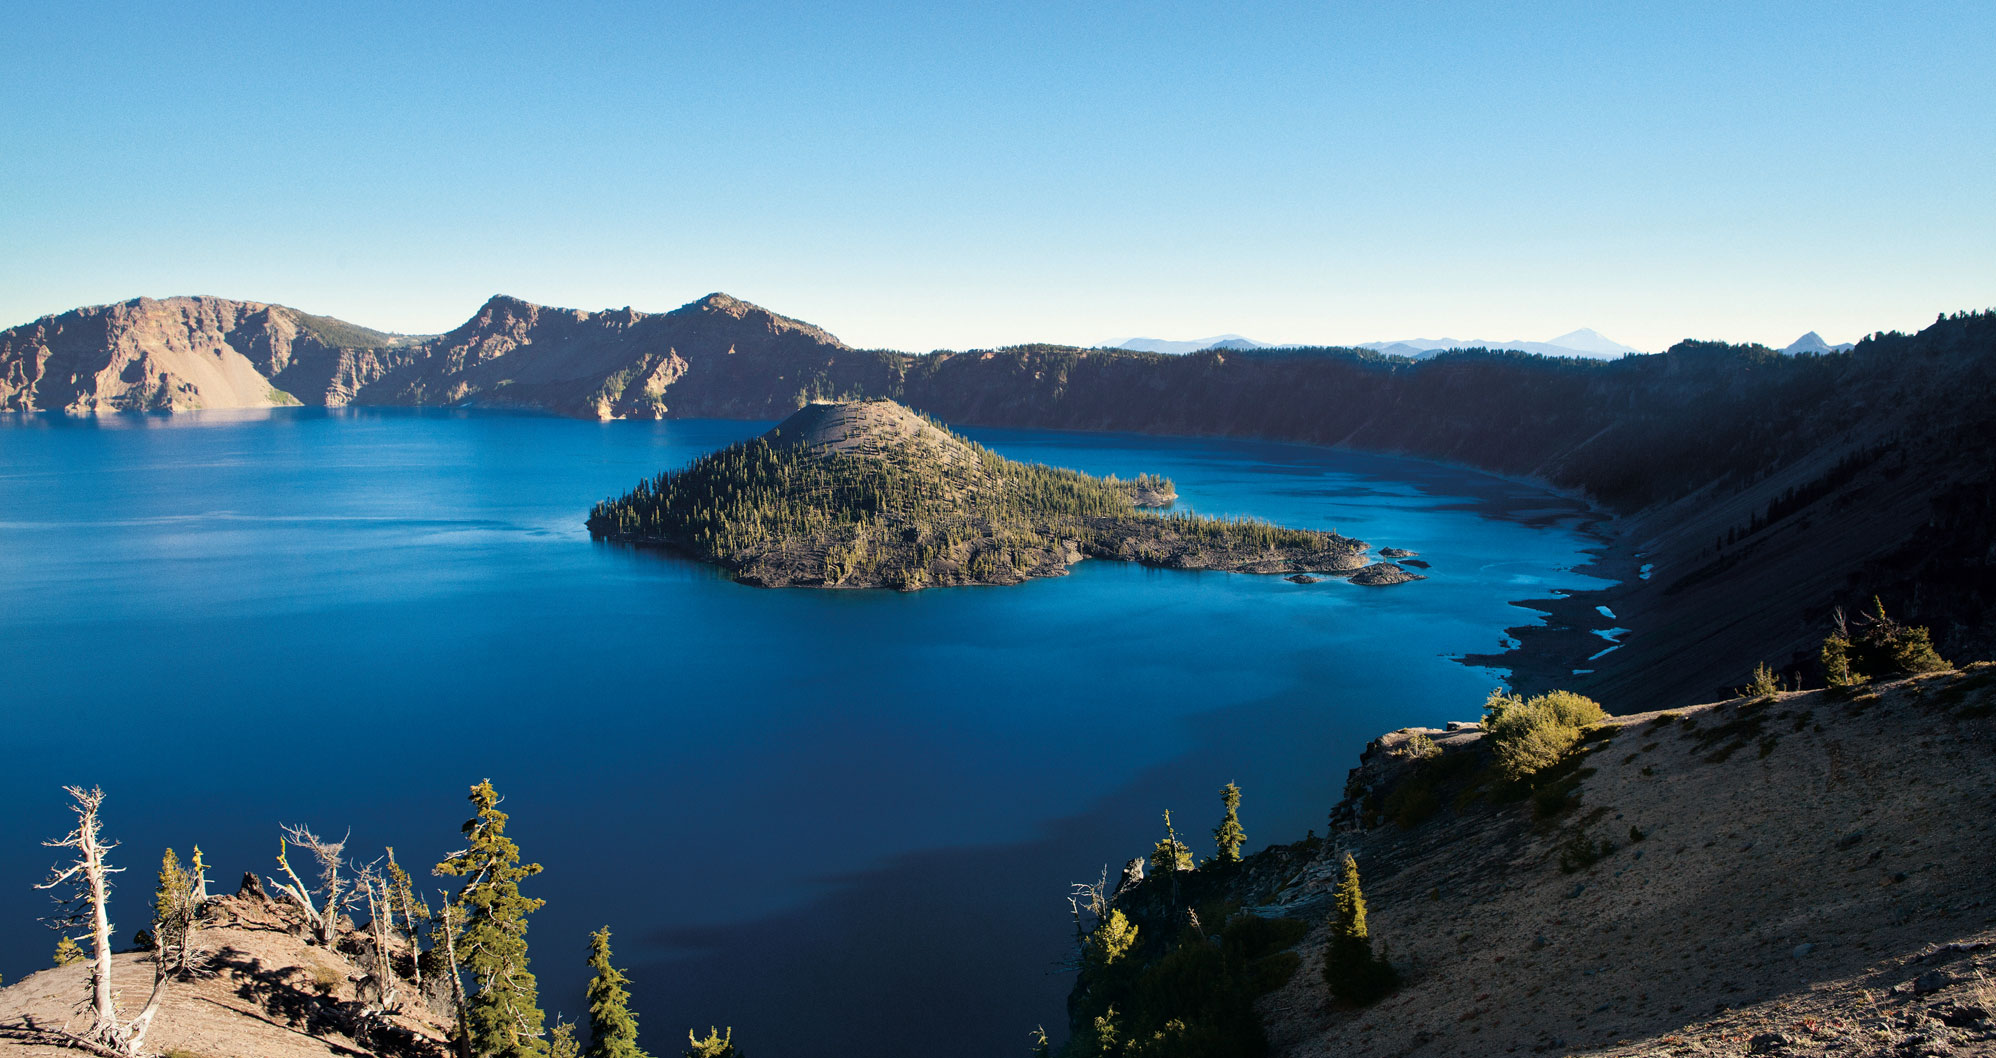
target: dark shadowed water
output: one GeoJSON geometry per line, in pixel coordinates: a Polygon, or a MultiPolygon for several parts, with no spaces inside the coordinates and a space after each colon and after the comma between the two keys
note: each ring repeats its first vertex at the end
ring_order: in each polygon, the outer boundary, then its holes
{"type": "Polygon", "coordinates": [[[1240,782],[1251,845],[1298,839],[1323,821],[1364,741],[1385,729],[1471,717],[1500,675],[1449,659],[1492,649],[1533,614],[1506,601],[1600,584],[1573,572],[1587,546],[1575,505],[1527,487],[1431,464],[1267,443],[993,430],[965,431],[1004,455],[1100,473],[1164,472],[1201,513],[1249,514],[1414,549],[1433,564],[1432,579],[1386,590],[1085,561],[1071,575],[1016,587],[890,592],[747,589],[684,560],[592,543],[580,524],[591,502],[767,425],[714,421],[596,423],[509,414],[286,410],[275,413],[0,419],[0,972],[10,980],[45,964],[55,938],[39,926],[49,839],[67,830],[62,783],[103,784],[108,827],[130,872],[112,910],[122,937],[141,925],[160,848],[200,844],[224,889],[249,869],[270,872],[279,820],[353,835],[353,846],[427,865],[456,847],[467,785],[489,776],[504,794],[522,850],[548,867],[529,890],[549,903],[532,921],[533,958],[549,1013],[579,1014],[588,929],[611,925],[653,1053],[670,1053],[688,1026],[728,1025],[755,1056],[1021,1055],[1034,1024],[1062,1022],[1068,885],[1148,849],[1167,807],[1206,855],[1223,782],[1240,782]]]}

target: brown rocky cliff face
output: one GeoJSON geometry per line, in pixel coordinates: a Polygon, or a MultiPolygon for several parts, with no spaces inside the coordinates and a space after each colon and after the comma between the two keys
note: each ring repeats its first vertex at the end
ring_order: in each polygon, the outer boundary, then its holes
{"type": "Polygon", "coordinates": [[[0,333],[0,407],[9,410],[61,410],[74,412],[272,405],[271,387],[249,355],[256,352],[268,364],[272,347],[288,343],[289,336],[255,333],[269,324],[262,305],[211,298],[173,298],[162,301],[143,299],[63,313],[0,333]]]}
{"type": "MultiPolygon", "coordinates": [[[[342,365],[356,359],[354,350],[337,348],[300,324],[300,314],[280,306],[210,297],[180,297],[157,300],[148,298],[73,310],[0,332],[0,410],[90,412],[265,407],[286,403],[342,403],[358,389],[351,381],[341,386],[342,365]]],[[[365,350],[386,357],[393,350],[365,350]]],[[[369,373],[348,369],[348,378],[369,373]]]]}
{"type": "MultiPolygon", "coordinates": [[[[79,412],[271,406],[285,401],[273,389],[306,404],[424,405],[482,403],[529,407],[580,416],[695,414],[775,418],[793,408],[798,390],[851,385],[855,374],[838,361],[851,351],[828,332],[723,294],[714,294],[669,313],[649,314],[626,308],[595,313],[538,306],[513,297],[495,296],[461,327],[433,339],[390,343],[393,337],[350,327],[373,344],[335,344],[301,323],[302,315],[284,307],[207,297],[148,299],[74,310],[0,333],[0,410],[79,412]]],[[[889,372],[857,372],[882,389],[892,381],[889,372]]]]}

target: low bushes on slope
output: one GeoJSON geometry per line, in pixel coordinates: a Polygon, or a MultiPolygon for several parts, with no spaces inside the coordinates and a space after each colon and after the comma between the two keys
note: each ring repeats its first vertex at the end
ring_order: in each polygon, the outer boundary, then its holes
{"type": "Polygon", "coordinates": [[[1525,780],[1560,762],[1582,740],[1585,730],[1607,718],[1604,709],[1590,698],[1567,691],[1554,691],[1528,698],[1495,691],[1486,702],[1484,725],[1500,770],[1509,780],[1525,780]]]}
{"type": "Polygon", "coordinates": [[[1227,907],[1209,905],[1204,915],[1182,927],[1169,944],[1145,943],[1147,931],[1131,927],[1121,910],[1095,932],[1114,931],[1113,941],[1091,946],[1070,1007],[1075,1033],[1061,1053],[1065,1056],[1117,1056],[1121,1058],[1258,1058],[1268,1047],[1253,1001],[1285,984],[1300,966],[1300,957],[1290,949],[1308,933],[1308,923],[1291,919],[1265,919],[1227,907]]]}

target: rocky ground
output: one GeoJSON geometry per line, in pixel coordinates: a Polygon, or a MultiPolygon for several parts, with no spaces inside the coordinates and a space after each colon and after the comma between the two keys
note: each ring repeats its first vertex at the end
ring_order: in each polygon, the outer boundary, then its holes
{"type": "MultiPolygon", "coordinates": [[[[445,1058],[449,1021],[404,985],[390,1012],[369,1017],[359,997],[372,983],[352,954],[305,942],[296,915],[259,896],[222,896],[206,904],[193,942],[200,952],[194,973],[172,982],[145,1042],[147,1052],[178,1058],[305,1058],[373,1056],[445,1058]]],[[[0,990],[0,1054],[12,1058],[71,1058],[88,1052],[51,1043],[46,1030],[88,1027],[91,983],[87,961],[35,973],[0,990]]],[[[127,1018],[143,1004],[154,979],[149,953],[130,952],[114,956],[113,983],[127,1018]]]]}
{"type": "MultiPolygon", "coordinates": [[[[1574,808],[1538,821],[1531,804],[1449,806],[1408,829],[1380,819],[1365,827],[1366,790],[1383,798],[1411,772],[1406,748],[1416,731],[1395,732],[1370,746],[1336,838],[1270,897],[1264,912],[1322,918],[1342,850],[1352,851],[1363,869],[1372,932],[1407,978],[1401,990],[1368,1010],[1329,1004],[1319,972],[1323,929],[1304,943],[1304,969],[1262,1006],[1278,1056],[1561,1054],[1638,1055],[1996,1055],[1996,666],[1987,665],[1878,686],[1843,699],[1818,690],[1614,718],[1606,737],[1590,743],[1574,808]]],[[[1483,735],[1475,725],[1424,733],[1448,755],[1474,753],[1483,735]]]]}

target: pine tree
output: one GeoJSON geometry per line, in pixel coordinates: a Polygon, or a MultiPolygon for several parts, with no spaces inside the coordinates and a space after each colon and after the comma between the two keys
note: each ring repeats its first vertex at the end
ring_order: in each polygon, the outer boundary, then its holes
{"type": "Polygon", "coordinates": [[[1373,953],[1366,918],[1366,907],[1355,858],[1348,854],[1344,857],[1342,877],[1333,894],[1333,908],[1323,974],[1334,997],[1361,1005],[1372,1003],[1387,994],[1398,982],[1398,976],[1389,963],[1373,953]]]}
{"type": "Polygon", "coordinates": [[[54,952],[53,963],[55,967],[62,967],[74,964],[84,959],[84,952],[74,939],[65,935],[59,939],[54,952]]]}
{"type": "Polygon", "coordinates": [[[1887,616],[1881,599],[1875,597],[1869,612],[1847,621],[1840,610],[1837,615],[1837,629],[1824,641],[1821,658],[1827,682],[1833,687],[1851,686],[1871,678],[1903,674],[1912,675],[1947,670],[1951,665],[1935,651],[1928,628],[1903,624],[1887,616]]]}
{"type": "Polygon", "coordinates": [[[628,978],[611,963],[610,932],[606,926],[591,934],[591,953],[588,964],[594,972],[587,989],[591,1041],[586,1053],[589,1058],[649,1058],[639,1047],[636,1017],[628,1008],[628,978]]]}
{"type": "Polygon", "coordinates": [[[191,896],[193,885],[192,878],[182,867],[174,850],[168,847],[163,854],[155,892],[153,943],[154,949],[163,953],[176,951],[184,944],[192,917],[191,896]]]}
{"type": "Polygon", "coordinates": [[[692,1031],[688,1031],[689,1049],[684,1054],[684,1058],[745,1058],[742,1054],[732,1043],[732,1027],[728,1028],[725,1033],[710,1026],[710,1030],[706,1038],[696,1038],[692,1031]]]}
{"type": "Polygon", "coordinates": [[[582,1058],[582,1050],[575,1036],[575,1026],[572,1022],[560,1021],[550,1031],[548,1043],[548,1058],[582,1058]]]}
{"type": "Polygon", "coordinates": [[[1177,838],[1171,819],[1171,815],[1168,811],[1164,813],[1167,835],[1155,843],[1150,860],[1150,868],[1153,874],[1195,869],[1195,863],[1189,848],[1177,838]]]}
{"type": "Polygon", "coordinates": [[[1850,687],[1862,683],[1863,677],[1851,666],[1850,658],[1852,643],[1847,634],[1839,629],[1824,640],[1821,653],[1821,661],[1827,685],[1833,688],[1850,687]]]}
{"type": "Polygon", "coordinates": [[[426,901],[416,898],[412,876],[396,860],[393,846],[386,848],[390,923],[399,919],[406,932],[411,951],[413,981],[418,991],[422,990],[425,959],[434,960],[434,955],[421,948],[421,923],[430,920],[430,910],[426,901]]]}
{"type": "Polygon", "coordinates": [[[1224,818],[1214,831],[1219,861],[1224,862],[1238,862],[1246,836],[1237,816],[1241,797],[1239,786],[1231,782],[1221,790],[1224,809],[1224,818]]]}
{"type": "Polygon", "coordinates": [[[1366,907],[1355,857],[1347,853],[1343,862],[1341,879],[1334,891],[1334,938],[1354,942],[1370,943],[1366,907]]]}
{"type": "Polygon", "coordinates": [[[545,1058],[548,1049],[543,1034],[544,1016],[538,1006],[537,981],[529,969],[526,915],[542,907],[545,901],[522,896],[518,882],[542,871],[541,864],[521,862],[519,846],[504,834],[508,815],[498,809],[501,799],[487,779],[470,790],[475,815],[461,828],[470,845],[435,867],[436,875],[470,878],[455,900],[465,915],[455,946],[463,965],[474,977],[477,989],[468,1002],[468,1017],[473,1053],[480,1058],[545,1058]]]}
{"type": "Polygon", "coordinates": [[[1109,966],[1128,953],[1136,943],[1138,927],[1130,921],[1121,909],[1114,909],[1088,936],[1084,951],[1084,958],[1090,966],[1099,967],[1109,966]]]}

